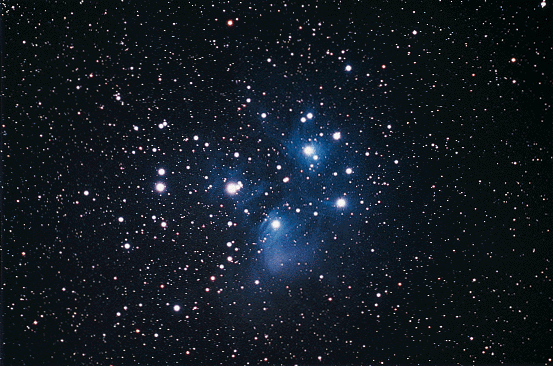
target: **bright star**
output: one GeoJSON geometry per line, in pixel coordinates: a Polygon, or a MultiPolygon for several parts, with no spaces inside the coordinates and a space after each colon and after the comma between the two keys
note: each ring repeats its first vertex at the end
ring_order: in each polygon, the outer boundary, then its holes
{"type": "Polygon", "coordinates": [[[346,71],[348,72],[352,70],[352,66],[351,65],[347,65],[345,68],[346,71]]]}
{"type": "Polygon", "coordinates": [[[307,116],[308,119],[312,119],[313,118],[313,114],[312,113],[308,113],[307,116]]]}
{"type": "Polygon", "coordinates": [[[307,146],[305,147],[304,147],[303,151],[305,155],[309,156],[313,155],[315,151],[313,147],[311,146],[307,146]]]}
{"type": "Polygon", "coordinates": [[[336,202],[336,206],[340,208],[342,208],[346,206],[346,200],[343,198],[339,198],[336,202]]]}
{"type": "Polygon", "coordinates": [[[158,170],[158,175],[162,176],[165,175],[166,172],[165,169],[161,168],[158,170]]]}
{"type": "Polygon", "coordinates": [[[231,182],[227,184],[226,189],[227,193],[231,194],[232,195],[236,194],[243,186],[244,185],[240,182],[236,183],[231,182]]]}
{"type": "Polygon", "coordinates": [[[175,312],[179,312],[181,309],[180,305],[175,305],[174,304],[173,309],[175,312]]]}
{"type": "Polygon", "coordinates": [[[279,220],[273,220],[271,223],[272,228],[276,230],[276,229],[280,228],[281,224],[279,220]]]}
{"type": "Polygon", "coordinates": [[[334,140],[339,140],[341,137],[341,133],[339,132],[334,132],[332,136],[334,140]]]}
{"type": "Polygon", "coordinates": [[[164,191],[166,187],[165,184],[160,182],[161,183],[157,183],[155,187],[157,191],[161,193],[162,192],[164,191]]]}

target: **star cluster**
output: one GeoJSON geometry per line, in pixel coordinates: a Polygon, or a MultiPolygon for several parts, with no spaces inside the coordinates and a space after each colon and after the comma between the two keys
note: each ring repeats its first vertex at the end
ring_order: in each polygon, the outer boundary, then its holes
{"type": "Polygon", "coordinates": [[[303,2],[205,2],[135,3],[130,1],[81,3],[1,4],[2,8],[2,143],[2,362],[6,365],[230,365],[441,364],[445,363],[498,364],[551,363],[550,229],[551,135],[550,17],[549,2],[477,4],[396,1],[392,3],[316,1],[303,2]]]}

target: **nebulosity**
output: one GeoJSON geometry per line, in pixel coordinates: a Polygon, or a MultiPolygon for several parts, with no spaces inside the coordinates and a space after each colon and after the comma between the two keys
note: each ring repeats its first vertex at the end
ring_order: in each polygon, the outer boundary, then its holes
{"type": "Polygon", "coordinates": [[[551,139],[546,117],[550,107],[550,3],[486,2],[472,6],[450,2],[349,3],[326,1],[240,3],[236,2],[136,3],[132,2],[8,4],[2,7],[2,160],[2,361],[7,365],[141,365],[192,364],[196,365],[473,364],[550,363],[550,263],[548,213],[550,207],[551,139]]]}
{"type": "Polygon", "coordinates": [[[283,117],[277,112],[270,114],[254,111],[253,116],[242,116],[242,123],[253,129],[260,129],[255,152],[248,150],[248,146],[238,144],[234,146],[237,151],[229,154],[231,159],[227,166],[212,161],[216,173],[207,179],[209,199],[229,201],[234,209],[228,216],[226,239],[241,243],[238,247],[234,245],[230,250],[235,252],[235,260],[243,255],[243,261],[251,264],[249,270],[259,276],[272,275],[292,279],[296,277],[313,278],[313,267],[322,266],[321,259],[330,251],[335,252],[337,235],[352,236],[354,228],[365,214],[359,209],[377,202],[369,195],[377,196],[378,191],[364,186],[371,185],[367,178],[381,179],[378,170],[369,175],[370,165],[353,170],[350,166],[358,166],[370,149],[351,151],[351,146],[362,146],[357,139],[341,135],[339,123],[335,123],[313,111],[283,117]],[[270,124],[287,125],[285,132],[275,133],[270,124]],[[236,254],[245,248],[245,254],[236,254]]]}

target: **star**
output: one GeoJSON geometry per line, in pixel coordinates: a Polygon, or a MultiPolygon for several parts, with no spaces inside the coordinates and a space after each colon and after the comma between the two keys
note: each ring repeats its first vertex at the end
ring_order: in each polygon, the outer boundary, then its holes
{"type": "Polygon", "coordinates": [[[234,183],[236,182],[231,182],[227,184],[226,189],[227,193],[234,195],[243,187],[243,184],[240,182],[234,183]]]}
{"type": "Polygon", "coordinates": [[[315,151],[313,147],[313,146],[310,145],[303,147],[303,151],[305,155],[309,156],[313,155],[315,151]]]}
{"type": "Polygon", "coordinates": [[[159,182],[157,183],[156,184],[155,189],[159,192],[161,193],[162,192],[166,189],[166,185],[163,183],[159,182]]]}

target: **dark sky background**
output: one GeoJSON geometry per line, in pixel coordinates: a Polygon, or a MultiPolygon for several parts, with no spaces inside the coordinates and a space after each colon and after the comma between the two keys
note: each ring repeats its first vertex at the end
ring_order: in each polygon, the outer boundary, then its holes
{"type": "Polygon", "coordinates": [[[547,1],[342,1],[170,2],[116,1],[4,2],[2,6],[2,167],[2,361],[4,365],[225,365],[504,364],[552,364],[551,218],[552,122],[551,116],[552,56],[551,2],[547,1]]]}

